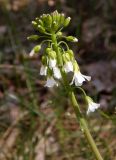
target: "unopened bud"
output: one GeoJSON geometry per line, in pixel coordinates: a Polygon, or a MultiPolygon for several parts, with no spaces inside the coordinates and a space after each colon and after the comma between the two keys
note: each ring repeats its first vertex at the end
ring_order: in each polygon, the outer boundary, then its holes
{"type": "Polygon", "coordinates": [[[72,50],[70,49],[66,51],[69,53],[71,60],[73,60],[74,56],[74,54],[72,50]]]}
{"type": "Polygon", "coordinates": [[[36,23],[38,22],[32,21],[32,25],[34,25],[34,26],[38,24],[36,23]]]}
{"type": "Polygon", "coordinates": [[[49,14],[47,17],[47,21],[50,26],[52,23],[52,18],[49,14]]]}
{"type": "Polygon", "coordinates": [[[37,29],[38,24],[36,23],[38,22],[32,21],[32,24],[35,29],[37,29]]]}
{"type": "Polygon", "coordinates": [[[40,45],[36,45],[29,54],[30,57],[32,57],[32,56],[40,51],[41,47],[40,45]]]}
{"type": "Polygon", "coordinates": [[[60,19],[61,26],[62,25],[64,25],[64,22],[65,18],[64,14],[61,14],[60,19]]]}
{"type": "Polygon", "coordinates": [[[56,19],[58,24],[60,25],[60,15],[57,11],[56,19]]]}
{"type": "Polygon", "coordinates": [[[57,31],[56,30],[58,29],[58,25],[55,20],[52,25],[53,30],[57,31]]]}
{"type": "Polygon", "coordinates": [[[34,48],[34,52],[37,53],[40,51],[41,47],[41,45],[36,45],[34,48]]]}
{"type": "Polygon", "coordinates": [[[52,14],[53,21],[56,21],[57,19],[57,11],[54,11],[52,14]]]}
{"type": "Polygon", "coordinates": [[[56,57],[56,52],[55,51],[51,51],[48,53],[49,57],[51,57],[53,59],[57,58],[56,57]]]}
{"type": "Polygon", "coordinates": [[[57,35],[58,36],[62,36],[62,32],[58,32],[57,35]]]}
{"type": "Polygon", "coordinates": [[[43,20],[45,28],[46,27],[47,28],[51,26],[52,22],[52,17],[48,14],[44,16],[42,20],[43,20]]]}
{"type": "Polygon", "coordinates": [[[26,38],[29,40],[38,40],[40,37],[37,35],[32,35],[26,38]]]}
{"type": "Polygon", "coordinates": [[[46,53],[49,54],[49,52],[53,51],[52,50],[51,48],[46,48],[46,53]]]}
{"type": "Polygon", "coordinates": [[[47,65],[47,60],[46,56],[42,56],[42,63],[43,65],[47,65]]]}
{"type": "Polygon", "coordinates": [[[69,61],[70,61],[70,56],[68,52],[66,52],[65,55],[66,60],[69,61]]]}
{"type": "Polygon", "coordinates": [[[38,29],[40,33],[45,33],[45,28],[39,25],[38,24],[38,29]]]}
{"type": "Polygon", "coordinates": [[[40,26],[44,26],[43,22],[40,18],[38,21],[38,22],[40,26]]]}
{"type": "Polygon", "coordinates": [[[67,39],[65,40],[73,42],[78,42],[78,39],[77,38],[72,36],[69,36],[65,38],[67,39]]]}
{"type": "Polygon", "coordinates": [[[69,17],[65,19],[64,22],[64,27],[67,27],[69,25],[71,18],[69,17]]]}

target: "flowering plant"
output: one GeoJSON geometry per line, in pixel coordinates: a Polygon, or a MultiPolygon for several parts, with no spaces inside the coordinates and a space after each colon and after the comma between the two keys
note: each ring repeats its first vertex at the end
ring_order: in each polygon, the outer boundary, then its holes
{"type": "Polygon", "coordinates": [[[52,12],[54,13],[48,14],[43,14],[42,16],[38,17],[33,21],[32,22],[33,27],[38,31],[38,35],[32,35],[27,38],[30,40],[40,40],[41,42],[40,44],[34,47],[30,53],[30,56],[32,56],[40,51],[41,47],[43,43],[46,43],[46,47],[42,56],[42,64],[40,70],[40,75],[45,76],[46,81],[44,86],[47,87],[52,87],[56,86],[57,87],[59,86],[61,82],[66,86],[66,89],[71,99],[73,108],[78,119],[80,124],[80,126],[86,137],[94,153],[97,160],[102,160],[102,158],[91,135],[88,128],[85,118],[82,114],[79,106],[75,97],[73,87],[74,86],[81,90],[84,94],[86,102],[87,102],[88,106],[87,115],[91,112],[93,112],[100,107],[100,104],[94,103],[92,99],[88,96],[87,96],[85,92],[81,87],[85,80],[90,81],[92,77],[84,75],[80,72],[80,70],[79,65],[75,59],[73,51],[70,49],[67,43],[68,41],[73,42],[78,42],[78,38],[71,36],[64,36],[62,30],[69,25],[71,19],[70,17],[66,18],[64,14],[61,14],[56,11],[52,12]],[[68,73],[70,72],[74,73],[71,82],[68,81],[68,73]]]}

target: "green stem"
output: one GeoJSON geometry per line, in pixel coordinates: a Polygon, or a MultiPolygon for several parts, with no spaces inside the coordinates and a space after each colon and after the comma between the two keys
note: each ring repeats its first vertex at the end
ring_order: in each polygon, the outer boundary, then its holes
{"type": "Polygon", "coordinates": [[[64,45],[68,48],[66,49],[69,50],[69,48],[66,42],[62,41],[61,40],[58,44],[60,47],[60,44],[66,44],[64,45]]]}
{"type": "Polygon", "coordinates": [[[91,135],[90,131],[89,131],[87,123],[80,110],[80,108],[78,104],[75,96],[73,91],[72,91],[68,93],[70,94],[69,95],[71,99],[73,107],[74,110],[77,118],[78,118],[82,132],[83,132],[89,144],[90,145],[93,152],[96,158],[96,160],[103,160],[103,159],[100,154],[94,141],[93,137],[91,135]]]}
{"type": "Polygon", "coordinates": [[[51,37],[53,44],[53,49],[56,51],[58,60],[59,67],[63,66],[62,65],[62,56],[61,58],[60,54],[57,41],[56,34],[53,33],[51,37]]]}
{"type": "MultiPolygon", "coordinates": [[[[79,121],[81,129],[85,136],[89,144],[90,145],[93,152],[96,158],[96,160],[103,160],[103,159],[100,154],[94,141],[93,137],[91,135],[90,131],[89,131],[87,123],[81,112],[80,108],[78,104],[75,96],[73,90],[72,92],[70,86],[68,85],[69,87],[66,87],[67,90],[71,99],[73,108],[75,112],[76,116],[79,121]]],[[[61,56],[59,51],[58,46],[56,35],[53,33],[51,37],[53,44],[54,44],[53,47],[57,54],[58,61],[58,65],[59,63],[61,67],[62,65],[61,56]]],[[[65,76],[64,73],[62,73],[63,77],[63,78],[66,83],[67,86],[67,81],[65,76]]],[[[62,70],[61,68],[61,73],[62,71],[62,70]]]]}

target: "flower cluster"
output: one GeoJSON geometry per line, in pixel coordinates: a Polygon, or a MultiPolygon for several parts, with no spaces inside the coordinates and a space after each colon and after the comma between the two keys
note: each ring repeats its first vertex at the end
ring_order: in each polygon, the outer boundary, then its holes
{"type": "Polygon", "coordinates": [[[60,58],[62,59],[62,66],[59,67],[58,61],[57,59],[57,55],[55,51],[50,48],[47,48],[45,53],[42,57],[42,65],[40,69],[40,75],[46,76],[47,78],[47,80],[45,86],[48,87],[53,87],[54,85],[58,86],[58,80],[62,79],[62,72],[66,74],[69,72],[73,72],[73,77],[71,82],[70,85],[75,84],[75,86],[81,86],[85,80],[91,81],[91,77],[90,76],[86,76],[82,74],[81,73],[78,65],[74,57],[73,51],[71,50],[67,50],[67,51],[62,53],[60,58]]]}
{"type": "Polygon", "coordinates": [[[52,48],[47,48],[45,53],[46,54],[42,56],[42,65],[40,69],[40,75],[46,76],[47,78],[47,80],[45,86],[48,87],[53,87],[54,85],[58,86],[58,81],[57,83],[56,79],[61,79],[62,75],[61,77],[61,73],[60,70],[58,66],[56,52],[51,49],[52,48]]]}
{"type": "MultiPolygon", "coordinates": [[[[47,48],[46,46],[43,56],[42,54],[42,65],[40,69],[40,75],[45,76],[46,80],[45,87],[49,87],[58,86],[61,81],[63,81],[64,74],[66,77],[70,71],[71,73],[72,71],[73,75],[72,79],[69,85],[82,86],[83,82],[87,80],[88,81],[92,80],[91,79],[91,78],[92,77],[81,74],[79,66],[76,60],[75,59],[73,51],[69,49],[68,45],[65,41],[77,42],[78,40],[76,37],[63,35],[62,30],[65,27],[69,25],[71,17],[66,18],[64,14],[60,14],[56,11],[51,14],[44,14],[38,18],[35,19],[35,21],[32,21],[33,26],[39,33],[39,35],[32,35],[27,39],[32,40],[37,40],[41,39],[41,44],[38,45],[34,47],[32,51],[30,52],[30,56],[32,56],[36,53],[38,53],[41,48],[42,43],[46,43],[47,48]],[[65,47],[62,46],[65,45],[65,47]]],[[[87,101],[89,106],[87,113],[94,112],[95,109],[99,108],[99,104],[95,104],[90,98],[86,98],[87,101]]]]}

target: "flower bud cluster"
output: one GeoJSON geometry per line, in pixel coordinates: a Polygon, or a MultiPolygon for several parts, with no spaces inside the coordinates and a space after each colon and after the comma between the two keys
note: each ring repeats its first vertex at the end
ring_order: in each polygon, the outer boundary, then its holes
{"type": "Polygon", "coordinates": [[[44,14],[41,16],[34,19],[36,20],[32,21],[32,24],[35,30],[37,30],[39,33],[39,35],[32,35],[26,38],[29,40],[34,40],[34,41],[38,40],[42,38],[42,40],[44,40],[46,35],[47,40],[48,39],[49,39],[51,35],[51,34],[56,33],[57,38],[63,39],[61,38],[63,38],[68,41],[72,42],[76,42],[79,40],[75,37],[71,36],[64,36],[62,32],[61,32],[63,28],[67,27],[69,25],[71,18],[69,17],[66,18],[64,14],[60,14],[56,11],[52,12],[54,13],[48,14],[44,14]]]}
{"type": "Polygon", "coordinates": [[[68,26],[70,22],[71,18],[69,17],[67,18],[66,19],[64,14],[60,14],[56,11],[55,11],[51,14],[44,14],[41,16],[39,17],[41,18],[36,18],[35,21],[32,21],[32,24],[36,30],[37,30],[41,33],[45,33],[46,32],[51,33],[52,31],[56,31],[55,32],[62,28],[63,26],[63,28],[68,26]]]}
{"type": "Polygon", "coordinates": [[[47,81],[45,86],[48,87],[53,87],[54,85],[58,86],[58,80],[61,79],[62,79],[62,73],[60,72],[64,72],[66,74],[70,72],[73,72],[73,77],[71,82],[70,85],[75,84],[77,86],[81,86],[85,80],[86,80],[90,81],[91,77],[90,76],[86,76],[82,74],[81,73],[78,65],[74,57],[73,51],[69,49],[70,50],[64,51],[63,51],[60,58],[62,59],[62,67],[61,65],[59,69],[59,67],[57,53],[53,50],[50,48],[46,48],[46,52],[45,53],[42,57],[42,65],[40,69],[40,75],[46,76],[47,77],[47,81]],[[51,82],[50,80],[51,78],[51,82]],[[54,78],[54,82],[53,80],[54,78]],[[48,82],[49,80],[49,84],[48,82]]]}

